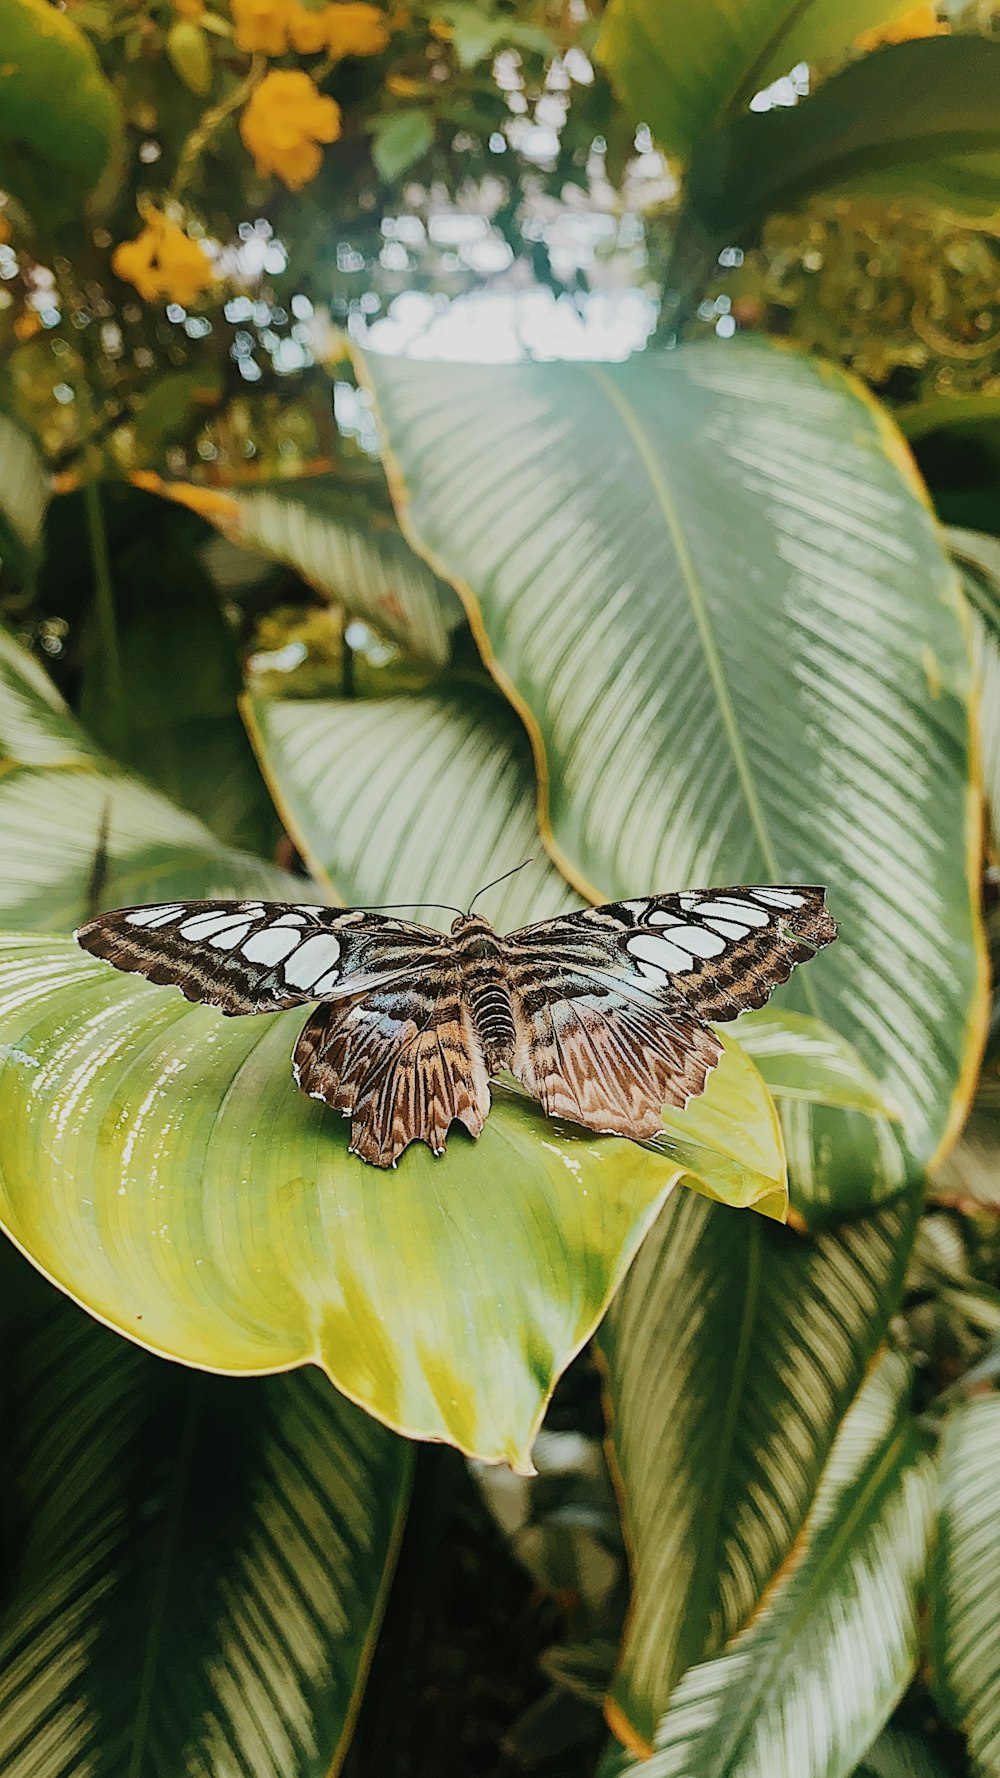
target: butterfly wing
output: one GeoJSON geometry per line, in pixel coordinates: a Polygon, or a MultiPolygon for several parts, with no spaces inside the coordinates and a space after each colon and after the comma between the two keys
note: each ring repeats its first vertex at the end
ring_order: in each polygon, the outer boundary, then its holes
{"type": "Polygon", "coordinates": [[[75,935],[80,946],[125,971],[142,974],[155,983],[177,985],[188,1000],[214,1005],[228,1015],[267,1013],[314,1001],[354,995],[425,971],[448,941],[429,928],[369,913],[319,906],[248,901],[203,901],[121,909],[101,915],[81,927],[75,935]]]}
{"type": "Polygon", "coordinates": [[[701,1091],[722,1050],[707,1021],[724,1021],[765,1002],[773,988],[837,933],[820,887],[718,888],[616,902],[524,929],[506,937],[516,1041],[511,1070],[551,1115],[564,1115],[596,1130],[647,1138],[659,1129],[663,1104],[682,1106],[701,1091]]]}
{"type": "Polygon", "coordinates": [[[455,965],[444,958],[417,980],[398,980],[365,996],[364,1000],[323,1004],[309,1017],[300,1035],[292,1065],[301,1088],[352,1118],[351,1151],[381,1168],[392,1165],[410,1142],[419,1139],[441,1154],[451,1121],[461,1121],[474,1137],[479,1135],[490,1109],[489,1079],[482,1052],[455,965]]]}

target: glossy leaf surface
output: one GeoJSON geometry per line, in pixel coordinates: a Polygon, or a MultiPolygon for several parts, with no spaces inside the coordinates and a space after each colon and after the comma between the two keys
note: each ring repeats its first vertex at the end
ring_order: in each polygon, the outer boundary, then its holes
{"type": "Polygon", "coordinates": [[[408,1491],[411,1450],[335,1392],[318,1372],[241,1382],[197,1375],[124,1344],[38,1280],[10,1276],[24,1266],[4,1241],[2,1323],[7,1544],[0,1604],[0,1765],[6,1778],[120,1778],[177,1778],[183,1773],[252,1771],[255,1778],[327,1778],[339,1771],[377,1628],[408,1491]]]}
{"type": "Polygon", "coordinates": [[[692,1668],[681,1680],[657,1729],[653,1757],[644,1763],[613,1754],[600,1766],[601,1778],[643,1772],[646,1778],[775,1778],[775,1773],[794,1773],[796,1778],[848,1778],[886,1721],[914,1672],[918,1645],[918,1609],[934,1510],[934,1465],[925,1442],[905,1413],[906,1372],[898,1360],[888,1359],[872,1376],[840,1429],[795,1559],[786,1567],[747,1630],[714,1659],[692,1668]]]}
{"type": "Polygon", "coordinates": [[[610,1431],[633,1570],[632,1610],[611,1697],[615,1716],[637,1741],[647,1741],[685,1668],[717,1652],[747,1623],[798,1539],[841,1419],[856,1392],[898,1297],[916,1221],[917,1203],[904,1200],[818,1238],[806,1238],[700,1202],[682,1192],[663,1208],[599,1334],[607,1375],[610,1431]]]}
{"type": "Polygon", "coordinates": [[[0,414],[0,561],[6,561],[22,579],[29,579],[36,563],[49,488],[45,467],[33,441],[17,423],[4,414],[0,414]]]}
{"type": "Polygon", "coordinates": [[[832,59],[844,53],[861,33],[888,23],[911,8],[912,0],[733,0],[676,0],[668,8],[659,0],[609,0],[596,50],[633,119],[646,123],[661,146],[670,154],[686,156],[702,136],[746,107],[753,94],[800,63],[832,59]]]}
{"type": "Polygon", "coordinates": [[[47,225],[74,216],[99,178],[118,141],[122,122],[115,92],[104,76],[92,45],[68,16],[41,0],[5,0],[0,17],[0,64],[3,68],[3,106],[0,118],[0,183],[25,205],[37,223],[47,225]]]}
{"type": "MultiPolygon", "coordinates": [[[[344,1393],[408,1435],[448,1439],[476,1455],[528,1465],[532,1437],[555,1379],[601,1317],[677,1169],[665,1158],[615,1138],[591,1138],[544,1118],[533,1104],[501,1090],[478,1145],[454,1132],[443,1159],[417,1145],[394,1170],[381,1174],[347,1153],[348,1125],[296,1089],[288,1065],[302,1013],[232,1020],[89,959],[69,941],[0,941],[0,1173],[3,1222],[34,1263],[101,1318],[151,1348],[221,1372],[270,1372],[316,1361],[344,1393]]],[[[692,1139],[698,1132],[698,1100],[688,1113],[692,1139]]],[[[760,1116],[774,1117],[762,1086],[760,1116]]]]}
{"type": "Polygon", "coordinates": [[[920,39],[893,45],[849,65],[801,104],[741,118],[707,140],[692,161],[686,195],[691,210],[711,238],[747,240],[771,212],[792,209],[816,193],[878,198],[949,211],[972,218],[994,218],[1000,203],[1000,113],[995,101],[1000,72],[1000,45],[972,33],[920,39]]]}
{"type": "Polygon", "coordinates": [[[969,869],[979,852],[978,800],[971,783],[968,701],[971,677],[957,582],[907,460],[887,424],[837,372],[768,345],[691,346],[614,365],[449,366],[366,355],[365,368],[379,400],[397,506],[407,532],[461,590],[485,658],[524,713],[536,748],[543,832],[561,868],[596,899],[717,882],[825,881],[841,931],[838,942],[800,972],[782,1003],[818,1016],[856,1048],[902,1119],[898,1127],[857,1112],[805,1105],[790,1146],[794,1185],[807,1208],[845,1210],[894,1191],[952,1134],[969,1094],[985,1010],[982,953],[969,869]]]}

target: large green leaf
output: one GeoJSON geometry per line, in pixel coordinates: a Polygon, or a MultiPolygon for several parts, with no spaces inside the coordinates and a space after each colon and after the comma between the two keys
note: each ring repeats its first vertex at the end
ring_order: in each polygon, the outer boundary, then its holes
{"type": "MultiPolygon", "coordinates": [[[[450,1440],[478,1456],[528,1465],[531,1442],[555,1379],[598,1322],[678,1169],[664,1157],[614,1138],[592,1138],[545,1119],[533,1104],[503,1090],[477,1146],[455,1133],[443,1158],[418,1145],[391,1172],[379,1173],[347,1153],[348,1125],[296,1089],[288,1065],[302,1013],[233,1020],[108,969],[65,941],[8,939],[0,950],[0,1219],[37,1266],[98,1316],[150,1348],[220,1372],[269,1372],[317,1362],[346,1394],[404,1433],[450,1440]]],[[[688,1114],[692,1140],[709,1105],[708,1093],[688,1114]]],[[[762,1086],[758,1113],[773,1116],[762,1086]]]]}
{"type": "Polygon", "coordinates": [[[1000,208],[1000,109],[995,101],[1000,78],[1000,44],[973,34],[905,41],[851,64],[800,105],[743,117],[704,141],[692,161],[686,193],[690,211],[712,239],[748,238],[773,211],[793,208],[814,193],[875,197],[894,203],[905,201],[974,218],[993,219],[1000,208]]]}
{"type": "Polygon", "coordinates": [[[888,23],[910,9],[913,0],[676,0],[668,7],[660,0],[609,0],[596,50],[633,119],[645,121],[667,153],[686,156],[703,136],[746,106],[753,94],[800,63],[832,59],[844,53],[860,33],[888,23]]]}
{"type": "Polygon", "coordinates": [[[351,497],[334,478],[320,476],[273,483],[254,492],[231,491],[220,513],[221,529],[233,540],[293,566],[307,582],[419,658],[440,666],[448,659],[449,632],[462,620],[462,608],[453,591],[411,550],[389,514],[381,512],[360,498],[351,497]]]}
{"type": "Polygon", "coordinates": [[[618,1753],[601,1766],[601,1778],[617,1778],[625,1772],[658,1778],[849,1778],[914,1674],[918,1644],[918,1597],[925,1566],[934,1507],[934,1467],[924,1438],[904,1413],[907,1373],[899,1360],[889,1359],[873,1374],[840,1430],[798,1550],[771,1589],[750,1626],[715,1659],[692,1668],[680,1682],[657,1729],[655,1751],[648,1763],[637,1764],[618,1753]]]}
{"type": "Polygon", "coordinates": [[[562,869],[597,899],[693,884],[799,880],[827,882],[841,938],[799,973],[782,1003],[814,1013],[855,1046],[900,1115],[905,1154],[895,1125],[857,1112],[802,1105],[785,1126],[800,1204],[856,1206],[896,1190],[956,1129],[971,1088],[984,1017],[985,983],[977,908],[970,879],[979,857],[979,799],[970,777],[969,667],[959,588],[908,460],[884,418],[838,372],[767,344],[642,353],[622,365],[525,364],[501,368],[427,364],[367,355],[364,368],[380,402],[398,508],[409,536],[460,587],[486,660],[523,712],[536,746],[543,830],[562,869]]]}
{"type": "Polygon", "coordinates": [[[304,881],[223,845],[198,821],[105,760],[73,718],[40,666],[5,631],[0,634],[0,928],[67,931],[96,909],[176,896],[183,898],[261,894],[302,899],[304,881]]]}
{"type": "Polygon", "coordinates": [[[664,1206],[598,1336],[607,1371],[611,1436],[633,1569],[632,1609],[611,1697],[614,1718],[637,1742],[649,1742],[674,1686],[688,1666],[715,1653],[745,1625],[798,1538],[842,1416],[854,1396],[899,1295],[918,1211],[915,1195],[814,1240],[699,1202],[684,1192],[664,1206]]]}
{"type": "MultiPolygon", "coordinates": [[[[534,862],[484,897],[481,907],[500,930],[511,929],[581,905],[548,859],[538,831],[530,747],[520,721],[488,681],[455,678],[431,694],[342,700],[244,699],[244,712],[264,771],[287,828],[314,875],[348,905],[446,901],[466,908],[479,888],[533,856],[534,862]]],[[[427,907],[427,923],[448,925],[449,912],[427,907]]]]}
{"type": "Polygon", "coordinates": [[[10,1269],[24,1267],[4,1241],[0,1258],[3,1292],[5,1559],[0,1599],[0,1767],[7,1778],[79,1778],[179,1778],[180,1773],[253,1773],[255,1778],[329,1778],[339,1770],[378,1626],[408,1489],[411,1449],[337,1394],[318,1373],[239,1382],[201,1376],[151,1357],[115,1338],[38,1280],[32,1293],[10,1269]]]}
{"type": "Polygon", "coordinates": [[[93,48],[71,19],[44,0],[5,0],[0,12],[0,77],[3,83],[0,110],[0,185],[19,199],[39,222],[46,225],[75,215],[104,170],[121,132],[121,116],[114,90],[105,78],[93,48]]]}
{"type": "Polygon", "coordinates": [[[0,413],[0,559],[22,582],[30,582],[37,562],[45,510],[49,493],[49,483],[45,468],[34,442],[22,428],[5,414],[0,413]]]}
{"type": "Polygon", "coordinates": [[[1000,1471],[1000,1396],[992,1394],[962,1402],[949,1416],[940,1451],[941,1495],[939,1527],[931,1573],[931,1661],[935,1692],[944,1714],[966,1736],[975,1778],[996,1778],[1000,1770],[1000,1607],[996,1580],[1000,1567],[1000,1519],[997,1512],[997,1478],[1000,1471]]]}
{"type": "Polygon", "coordinates": [[[977,713],[983,785],[994,847],[1000,844],[1000,539],[951,526],[947,534],[952,553],[961,567],[969,608],[973,639],[973,655],[978,683],[977,713]]]}
{"type": "Polygon", "coordinates": [[[853,1108],[882,1118],[895,1115],[871,1070],[864,1063],[852,1045],[818,1019],[769,1007],[743,1015],[736,1028],[737,1040],[753,1059],[774,1098],[853,1108]]]}

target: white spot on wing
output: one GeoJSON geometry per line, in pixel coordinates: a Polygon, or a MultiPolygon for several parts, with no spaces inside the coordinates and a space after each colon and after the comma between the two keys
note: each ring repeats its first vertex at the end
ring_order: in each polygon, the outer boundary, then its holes
{"type": "Polygon", "coordinates": [[[200,914],[184,921],[179,929],[180,936],[189,941],[203,941],[226,929],[245,924],[241,915],[235,915],[231,908],[222,912],[217,909],[200,914]]]}
{"type": "Polygon", "coordinates": [[[758,898],[766,904],[781,909],[800,907],[804,905],[805,898],[790,889],[784,888],[761,888],[754,891],[758,898]]]}
{"type": "Polygon", "coordinates": [[[748,926],[736,924],[735,922],[719,918],[713,914],[709,914],[704,907],[699,907],[696,911],[705,917],[706,925],[730,941],[745,938],[750,930],[748,926]]]}
{"type": "MultiPolygon", "coordinates": [[[[769,916],[765,910],[752,903],[733,896],[728,898],[719,898],[711,903],[712,908],[724,917],[736,917],[748,926],[762,927],[769,924],[769,916]]],[[[702,907],[709,905],[702,903],[702,907]]]]}
{"type": "Polygon", "coordinates": [[[243,955],[248,961],[268,965],[274,965],[282,961],[299,942],[297,931],[286,926],[282,930],[275,926],[271,926],[252,934],[243,946],[243,955]]]}
{"type": "Polygon", "coordinates": [[[285,981],[291,986],[305,990],[311,989],[316,982],[337,964],[340,954],[340,943],[333,934],[325,933],[307,938],[290,956],[284,967],[285,981]]]}
{"type": "Polygon", "coordinates": [[[318,998],[329,992],[338,982],[343,971],[336,967],[314,984],[314,992],[318,998]]]}
{"type": "Polygon", "coordinates": [[[212,936],[209,941],[213,947],[222,950],[232,949],[240,945],[250,932],[251,927],[249,922],[241,921],[212,936]]]}
{"type": "Polygon", "coordinates": [[[126,916],[126,923],[136,927],[151,927],[165,924],[182,912],[182,904],[170,904],[138,909],[126,916]]]}
{"type": "Polygon", "coordinates": [[[648,923],[657,926],[674,926],[683,924],[682,920],[674,914],[660,910],[655,910],[649,916],[648,923]]]}
{"type": "Polygon", "coordinates": [[[700,927],[684,926],[673,929],[670,942],[674,943],[695,956],[707,958],[721,954],[725,948],[725,942],[723,938],[700,927]]]}
{"type": "Polygon", "coordinates": [[[664,937],[641,933],[629,938],[626,946],[628,953],[638,960],[652,964],[657,969],[675,973],[689,971],[693,966],[693,959],[690,954],[664,937]]]}

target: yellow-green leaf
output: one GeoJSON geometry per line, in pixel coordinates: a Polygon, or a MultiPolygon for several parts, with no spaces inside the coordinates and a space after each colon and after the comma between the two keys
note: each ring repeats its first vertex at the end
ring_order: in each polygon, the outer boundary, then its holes
{"type": "Polygon", "coordinates": [[[121,136],[121,114],[114,90],[103,74],[93,48],[69,16],[44,0],[5,0],[0,12],[0,184],[18,198],[40,224],[57,223],[76,214],[102,173],[121,136]]]}
{"type": "Polygon", "coordinates": [[[781,1009],[769,1007],[743,1015],[733,1031],[743,1049],[752,1058],[773,1096],[780,1101],[792,1100],[857,1109],[877,1117],[892,1118],[895,1114],[873,1073],[862,1060],[854,1046],[820,1020],[781,1009]]]}

